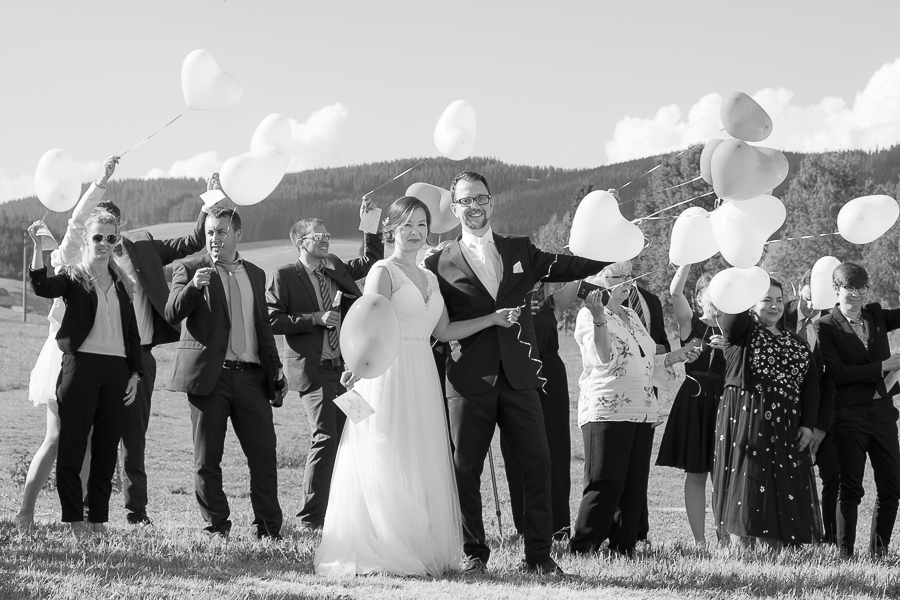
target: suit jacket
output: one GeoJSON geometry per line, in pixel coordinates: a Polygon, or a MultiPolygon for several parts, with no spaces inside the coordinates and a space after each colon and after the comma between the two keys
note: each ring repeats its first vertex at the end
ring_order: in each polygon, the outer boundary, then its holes
{"type": "Polygon", "coordinates": [[[152,346],[179,341],[180,328],[169,323],[165,318],[165,309],[169,293],[169,288],[163,268],[166,265],[202,250],[205,245],[205,221],[207,214],[201,211],[198,217],[193,230],[189,235],[179,238],[155,240],[149,232],[141,231],[127,235],[123,241],[123,245],[129,256],[136,271],[146,299],[151,303],[154,329],[152,346]]]}
{"type": "Polygon", "coordinates": [[[827,371],[835,386],[834,408],[847,407],[867,403],[873,399],[876,391],[884,398],[888,398],[899,391],[896,385],[890,391],[885,388],[881,363],[891,355],[887,333],[900,327],[900,309],[884,309],[877,303],[869,303],[862,308],[861,317],[865,320],[868,333],[868,349],[861,343],[837,305],[814,324],[827,371]]]}
{"type": "MultiPolygon", "coordinates": [[[[826,431],[830,431],[833,412],[833,406],[834,384],[827,372],[821,350],[821,343],[817,342],[812,350],[818,371],[819,381],[820,401],[816,428],[826,431]]],[[[782,325],[784,330],[790,333],[795,333],[797,329],[799,300],[795,299],[789,302],[782,317],[782,325]]]]}
{"type": "Polygon", "coordinates": [[[557,282],[573,281],[597,273],[609,264],[573,256],[546,253],[535,247],[527,237],[494,234],[493,238],[502,262],[503,272],[495,301],[476,275],[465,258],[460,247],[461,236],[425,261],[425,266],[435,274],[451,321],[467,320],[484,316],[503,308],[524,307],[516,325],[509,328],[489,327],[469,337],[451,343],[451,353],[447,368],[447,396],[468,396],[490,392],[496,384],[501,367],[510,384],[518,390],[539,388],[541,384],[539,377],[540,367],[532,317],[526,298],[538,280],[557,282]]]}
{"type": "MultiPolygon", "coordinates": [[[[191,282],[196,271],[203,267],[214,267],[213,259],[208,254],[175,263],[172,287],[165,310],[166,320],[174,326],[184,321],[167,389],[198,395],[210,394],[222,373],[229,339],[231,324],[224,287],[216,269],[211,272],[209,285],[203,290],[196,288],[191,282]]],[[[253,291],[254,309],[254,323],[261,366],[267,377],[267,390],[269,400],[276,398],[275,381],[282,366],[265,308],[265,272],[245,259],[244,264],[253,291]]]]}
{"type": "MultiPolygon", "coordinates": [[[[671,352],[671,346],[665,328],[665,324],[661,300],[658,296],[640,286],[636,286],[639,294],[642,296],[648,307],[650,320],[649,327],[650,329],[649,334],[656,344],[664,346],[667,352],[671,352]]],[[[629,303],[625,304],[632,308],[629,303]]]]}
{"type": "MultiPolygon", "coordinates": [[[[285,336],[282,358],[289,391],[306,392],[317,375],[320,363],[325,332],[324,327],[314,325],[312,314],[320,310],[314,286],[318,284],[311,281],[299,258],[295,263],[283,266],[270,273],[267,281],[266,298],[268,305],[268,318],[274,334],[285,336]]],[[[365,255],[345,263],[334,255],[329,255],[330,268],[325,267],[325,274],[332,279],[343,293],[340,308],[342,320],[352,303],[362,294],[355,281],[366,276],[374,263],[383,258],[384,252],[380,235],[365,234],[365,255]]]]}
{"type": "MultiPolygon", "coordinates": [[[[72,280],[68,275],[64,274],[48,277],[46,267],[38,270],[28,270],[35,295],[46,298],[63,298],[66,304],[66,310],[56,337],[59,348],[63,353],[74,354],[82,345],[93,327],[98,305],[97,294],[95,290],[88,291],[78,282],[72,280]]],[[[125,350],[129,373],[143,374],[140,344],[137,322],[131,298],[122,281],[115,280],[114,284],[117,291],[125,350]]]]}

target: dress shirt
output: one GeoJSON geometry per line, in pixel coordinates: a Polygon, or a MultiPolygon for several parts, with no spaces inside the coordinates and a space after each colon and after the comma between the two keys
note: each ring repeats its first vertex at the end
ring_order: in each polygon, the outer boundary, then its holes
{"type": "Polygon", "coordinates": [[[98,303],[92,328],[86,339],[78,349],[79,352],[122,357],[126,357],[126,355],[119,300],[115,284],[110,285],[106,293],[96,283],[94,287],[97,297],[98,303]]]}
{"type": "Polygon", "coordinates": [[[153,318],[153,308],[143,290],[138,273],[127,251],[122,247],[122,255],[114,257],[116,262],[132,283],[133,293],[133,303],[140,337],[142,345],[148,345],[152,344],[154,331],[153,318]]]}
{"type": "Polygon", "coordinates": [[[220,262],[215,263],[219,275],[221,279],[230,313],[231,303],[231,296],[229,278],[234,277],[239,287],[241,294],[241,313],[243,317],[244,337],[246,344],[244,352],[240,355],[236,355],[232,350],[230,337],[226,355],[226,360],[237,360],[254,363],[260,363],[257,344],[254,315],[254,298],[252,286],[242,260],[238,255],[236,262],[230,265],[220,262]]]}
{"type": "Polygon", "coordinates": [[[481,282],[496,301],[500,282],[502,278],[502,262],[493,237],[492,229],[489,227],[485,233],[479,237],[463,230],[460,247],[465,258],[481,282]]]}
{"type": "Polygon", "coordinates": [[[822,312],[818,309],[808,320],[803,314],[798,305],[797,314],[797,329],[796,333],[806,340],[811,350],[815,350],[817,342],[817,336],[815,330],[814,323],[822,317],[822,312]]]}
{"type": "MultiPolygon", "coordinates": [[[[316,274],[317,269],[310,269],[303,261],[299,261],[306,271],[313,289],[320,311],[327,311],[331,310],[332,306],[325,306],[324,301],[321,295],[318,278],[316,274]]],[[[333,348],[330,342],[327,332],[323,337],[322,353],[321,357],[324,361],[341,357],[340,344],[333,348]]],[[[329,287],[332,303],[337,293],[337,285],[323,270],[322,274],[324,281],[329,287]]],[[[340,339],[341,324],[340,323],[335,327],[337,334],[337,338],[340,339]]]]}

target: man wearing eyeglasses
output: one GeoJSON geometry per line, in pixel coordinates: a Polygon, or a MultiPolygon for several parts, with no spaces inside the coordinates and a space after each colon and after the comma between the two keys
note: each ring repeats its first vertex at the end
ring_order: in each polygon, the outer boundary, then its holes
{"type": "MultiPolygon", "coordinates": [[[[523,310],[517,326],[506,329],[492,327],[451,344],[446,387],[455,470],[461,506],[466,558],[465,573],[484,573],[490,554],[482,521],[481,476],[495,427],[499,426],[522,471],[524,503],[523,518],[525,553],[522,569],[548,575],[563,573],[550,556],[552,529],[550,486],[550,454],[537,390],[542,384],[531,310],[523,310]]],[[[425,261],[425,267],[435,273],[451,321],[481,317],[502,308],[523,307],[537,281],[572,281],[600,272],[608,263],[542,252],[526,237],[494,234],[490,222],[495,203],[484,175],[464,171],[454,179],[450,188],[452,213],[462,222],[462,235],[425,261]]]]}
{"type": "Polygon", "coordinates": [[[898,442],[898,411],[893,405],[892,396],[900,390],[891,378],[900,367],[900,354],[891,354],[888,333],[900,328],[900,309],[884,309],[877,303],[864,303],[868,288],[868,275],[864,267],[851,263],[843,263],[833,272],[833,282],[838,298],[838,304],[814,325],[827,371],[835,386],[832,428],[837,452],[840,475],[837,543],[843,556],[852,556],[854,552],[858,507],[864,494],[863,479],[867,454],[872,466],[876,487],[876,499],[868,551],[877,557],[887,553],[900,499],[900,446],[898,442]]]}
{"type": "MultiPolygon", "coordinates": [[[[310,430],[310,443],[303,483],[303,505],[298,515],[303,529],[316,530],[323,526],[338,443],[347,417],[333,402],[334,398],[346,391],[339,383],[344,367],[340,345],[340,329],[343,316],[361,292],[355,281],[364,278],[373,264],[385,256],[380,234],[365,234],[365,250],[363,256],[346,262],[329,252],[331,235],[321,219],[309,218],[298,221],[290,230],[290,239],[298,252],[298,260],[292,264],[282,266],[269,274],[266,295],[270,322],[275,335],[285,335],[281,357],[289,390],[298,392],[306,412],[310,430]]],[[[360,208],[360,217],[374,206],[369,201],[364,199],[360,208]]]]}

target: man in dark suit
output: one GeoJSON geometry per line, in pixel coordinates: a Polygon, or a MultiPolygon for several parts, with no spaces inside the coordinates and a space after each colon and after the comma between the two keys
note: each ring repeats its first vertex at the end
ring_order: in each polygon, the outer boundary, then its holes
{"type": "Polygon", "coordinates": [[[205,221],[207,255],[175,264],[173,284],[166,308],[166,318],[173,325],[185,321],[167,389],[187,393],[191,412],[194,454],[196,496],[209,533],[227,536],[231,529],[230,510],[222,485],[221,462],[229,417],[247,459],[250,472],[250,496],[258,537],[280,538],[282,514],[277,497],[276,439],[271,405],[280,406],[284,384],[281,365],[265,306],[265,274],[260,268],[240,258],[236,248],[241,236],[241,219],[233,209],[214,208],[205,221]]]}
{"type": "Polygon", "coordinates": [[[887,332],[900,328],[900,309],[885,310],[877,303],[863,304],[868,288],[868,275],[865,269],[853,263],[844,263],[835,269],[832,277],[839,303],[814,325],[827,371],[834,384],[834,414],[832,424],[840,471],[838,535],[838,544],[842,555],[850,557],[854,553],[858,506],[864,494],[863,479],[867,454],[872,465],[877,493],[868,550],[875,555],[884,555],[888,549],[900,499],[900,447],[898,443],[898,412],[891,399],[898,389],[893,383],[888,390],[884,377],[900,369],[900,354],[891,354],[887,332]]]}
{"type": "MultiPolygon", "coordinates": [[[[467,572],[484,572],[491,552],[485,542],[480,484],[484,463],[495,429],[498,425],[523,470],[525,569],[543,574],[562,573],[550,556],[552,528],[550,489],[550,457],[537,388],[541,385],[531,311],[522,310],[518,326],[507,329],[492,327],[451,344],[451,355],[447,367],[447,395],[456,475],[461,507],[467,572]]],[[[494,235],[489,224],[494,204],[486,178],[475,172],[463,172],[455,178],[451,187],[451,210],[462,222],[463,234],[440,252],[426,259],[424,266],[436,274],[451,321],[481,317],[502,308],[523,307],[536,281],[571,281],[599,272],[607,263],[541,252],[525,237],[494,235]]]]}
{"type": "MultiPolygon", "coordinates": [[[[268,317],[274,333],[286,336],[282,356],[289,389],[298,392],[307,415],[310,431],[310,445],[304,477],[304,504],[298,514],[304,529],[320,529],[324,522],[337,447],[346,417],[334,404],[333,399],[346,391],[339,383],[344,367],[339,341],[341,321],[354,300],[362,294],[354,280],[364,278],[373,264],[384,257],[383,245],[379,234],[365,234],[365,255],[345,263],[329,252],[330,235],[320,219],[304,219],[296,223],[290,230],[291,243],[298,249],[299,257],[295,263],[280,267],[269,275],[267,286],[268,317]],[[341,297],[339,305],[333,306],[339,293],[341,297]]],[[[371,208],[371,204],[364,199],[360,214],[371,208]]]]}
{"type": "Polygon", "coordinates": [[[791,301],[786,305],[782,322],[784,330],[795,333],[809,344],[819,371],[819,380],[820,400],[817,420],[810,446],[810,451],[817,466],[822,486],[821,500],[825,543],[835,544],[837,537],[837,505],[839,485],[839,473],[837,461],[837,453],[831,428],[834,386],[827,374],[819,342],[815,330],[815,323],[825,314],[812,306],[810,282],[810,272],[808,271],[802,276],[799,298],[791,301]]]}
{"type": "MultiPolygon", "coordinates": [[[[134,305],[141,341],[141,353],[144,375],[139,382],[135,401],[127,407],[122,435],[124,478],[123,491],[128,524],[147,525],[153,524],[146,511],[148,502],[147,481],[145,466],[145,444],[151,409],[151,400],[156,378],[156,360],[151,351],[155,346],[178,341],[181,329],[168,324],[164,315],[169,289],[163,267],[203,249],[205,241],[204,224],[209,208],[203,206],[191,233],[181,238],[157,240],[147,231],[123,234],[121,243],[115,247],[115,261],[130,279],[134,289],[134,305]]],[[[95,207],[108,211],[121,220],[121,210],[112,202],[103,200],[95,207]]],[[[217,185],[217,178],[215,174],[210,180],[209,188],[217,185]]],[[[94,207],[85,206],[87,214],[94,207]]]]}

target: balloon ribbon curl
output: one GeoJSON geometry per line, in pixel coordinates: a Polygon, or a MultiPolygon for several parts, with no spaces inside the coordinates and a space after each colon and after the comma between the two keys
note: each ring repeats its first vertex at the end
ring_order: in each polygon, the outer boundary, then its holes
{"type": "Polygon", "coordinates": [[[133,150],[140,146],[160,132],[176,121],[186,113],[189,109],[189,108],[184,111],[171,120],[162,127],[155,131],[145,138],[127,150],[117,156],[121,157],[125,155],[132,150],[133,150]]]}

